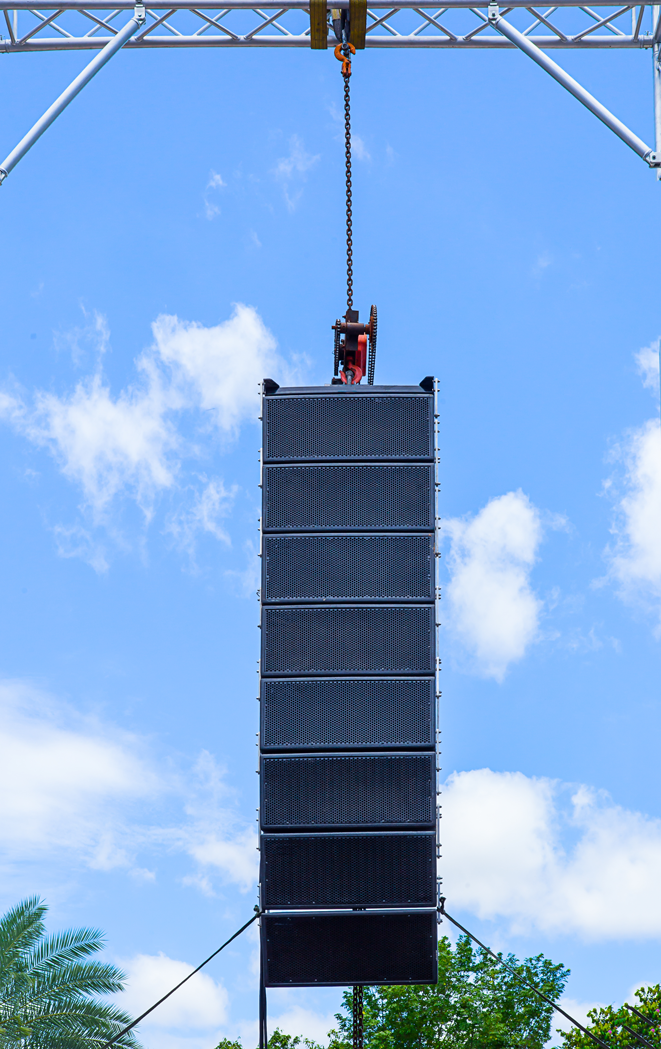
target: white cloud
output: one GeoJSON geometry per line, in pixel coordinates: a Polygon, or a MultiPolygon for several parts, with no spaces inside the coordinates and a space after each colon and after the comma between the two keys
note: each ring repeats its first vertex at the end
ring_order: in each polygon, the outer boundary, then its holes
{"type": "Polygon", "coordinates": [[[476,667],[483,674],[501,682],[510,663],[521,659],[537,635],[541,602],[530,587],[530,574],[542,535],[541,515],[521,490],[492,499],[473,519],[449,519],[443,526],[452,543],[448,560],[451,577],[444,591],[449,611],[447,617],[450,628],[474,658],[476,667]]]}
{"type": "MultiPolygon", "coordinates": [[[[204,1045],[209,1049],[219,1041],[228,1010],[228,995],[224,986],[202,971],[193,976],[139,1025],[138,1038],[145,1047],[182,1046],[191,1049],[204,1045]]],[[[140,954],[126,960],[120,959],[119,964],[128,976],[126,988],[117,1002],[133,1016],[138,1016],[193,971],[194,966],[161,953],[155,956],[140,954]]]]}
{"type": "MultiPolygon", "coordinates": [[[[603,1008],[606,1003],[598,1002],[586,1002],[562,996],[558,1003],[567,1013],[580,1023],[586,1026],[591,1022],[588,1014],[589,1010],[603,1008]]],[[[559,1036],[558,1031],[567,1031],[574,1029],[574,1025],[559,1013],[554,1012],[552,1022],[552,1036],[547,1046],[561,1046],[565,1044],[559,1036]]]]}
{"type": "MultiPolygon", "coordinates": [[[[659,420],[655,418],[628,433],[611,452],[610,458],[622,465],[620,476],[610,477],[604,484],[605,489],[615,500],[615,515],[611,530],[616,540],[606,548],[605,555],[609,563],[611,577],[617,584],[620,597],[627,603],[644,608],[658,620],[654,633],[661,639],[661,431],[659,420]]],[[[659,393],[659,347],[661,339],[634,354],[644,386],[650,388],[657,400],[659,393]]]]}
{"type": "Polygon", "coordinates": [[[618,585],[620,596],[627,602],[641,605],[650,609],[659,620],[654,634],[661,638],[661,431],[658,420],[649,420],[646,424],[631,433],[625,441],[615,449],[614,455],[624,466],[624,491],[617,503],[615,520],[611,529],[615,537],[615,544],[606,550],[612,574],[618,585]]]}
{"type": "Polygon", "coordinates": [[[115,808],[136,800],[153,798],[163,787],[158,775],[140,753],[138,742],[132,737],[112,730],[110,726],[86,722],[45,695],[22,682],[7,681],[0,683],[0,791],[3,801],[0,811],[0,839],[5,856],[26,858],[53,850],[72,850],[83,855],[90,864],[103,869],[127,863],[125,854],[113,844],[116,820],[111,815],[115,808]]]}
{"type": "Polygon", "coordinates": [[[158,763],[141,739],[121,731],[106,721],[84,717],[22,681],[0,681],[0,826],[0,859],[10,865],[35,859],[64,860],[69,868],[74,861],[101,872],[123,867],[130,876],[146,884],[155,881],[154,860],[166,850],[189,856],[194,864],[187,881],[213,893],[215,881],[236,883],[244,893],[254,885],[257,863],[255,831],[240,814],[236,798],[211,755],[203,752],[192,771],[174,769],[171,762],[158,763]]]}
{"type": "Polygon", "coordinates": [[[264,377],[279,373],[287,375],[289,370],[276,352],[277,342],[253,307],[237,304],[230,319],[210,328],[195,322],[180,321],[176,316],[161,315],[152,325],[155,341],[154,350],[158,360],[172,369],[172,386],[188,406],[210,411],[214,421],[222,431],[233,432],[245,419],[257,419],[259,404],[259,383],[264,377]]]}
{"type": "Polygon", "coordinates": [[[290,151],[288,156],[279,158],[273,172],[276,179],[281,182],[286,203],[289,211],[293,212],[302,194],[302,190],[291,191],[291,183],[305,181],[307,172],[320,160],[320,154],[312,155],[306,151],[302,141],[297,134],[289,138],[290,151]]]}
{"type": "MultiPolygon", "coordinates": [[[[195,455],[198,450],[184,439],[174,423],[183,412],[210,412],[197,418],[207,428],[214,424],[224,434],[233,435],[243,421],[257,418],[259,403],[258,383],[266,375],[290,378],[289,370],[277,353],[275,340],[253,308],[238,303],[228,321],[209,327],[163,314],[152,324],[154,344],[135,360],[139,380],[114,396],[100,368],[63,395],[36,390],[31,405],[8,391],[0,395],[0,415],[35,444],[49,448],[66,478],[79,486],[97,522],[104,517],[112,501],[122,494],[133,497],[149,520],[157,493],[177,486],[183,455],[195,455]]],[[[213,502],[214,494],[210,489],[206,497],[213,502]]]]}
{"type": "Polygon", "coordinates": [[[257,835],[253,825],[246,826],[232,805],[234,799],[221,770],[208,752],[202,752],[194,769],[195,781],[190,780],[185,808],[187,823],[164,832],[163,840],[172,842],[178,849],[185,852],[195,860],[197,865],[195,873],[187,878],[187,884],[195,885],[206,894],[214,895],[213,874],[219,875],[221,880],[236,883],[242,892],[248,892],[256,882],[258,869],[257,835]]]}
{"type": "Polygon", "coordinates": [[[302,1006],[294,1004],[283,1012],[269,1017],[269,1026],[272,1031],[278,1028],[284,1033],[309,1039],[319,1044],[327,1043],[329,1030],[338,1028],[334,1013],[323,1014],[302,1006]]]}
{"type": "Polygon", "coordinates": [[[638,371],[642,378],[644,387],[651,389],[657,400],[659,396],[659,358],[661,343],[661,339],[657,339],[655,342],[634,354],[636,361],[638,371]]]}
{"type": "Polygon", "coordinates": [[[527,933],[532,930],[579,935],[588,940],[658,938],[661,934],[661,899],[658,892],[658,873],[661,868],[661,821],[616,805],[607,794],[584,786],[570,788],[545,778],[530,778],[520,773],[497,773],[485,769],[451,775],[443,792],[443,860],[441,865],[448,911],[464,908],[486,919],[506,919],[514,933],[527,933]]]}

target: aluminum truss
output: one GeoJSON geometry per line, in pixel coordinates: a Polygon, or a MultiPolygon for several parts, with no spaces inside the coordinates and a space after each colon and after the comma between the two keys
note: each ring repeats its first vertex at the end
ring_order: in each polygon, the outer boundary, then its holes
{"type": "MultiPolygon", "coordinates": [[[[360,47],[408,47],[519,48],[571,93],[661,176],[661,5],[628,4],[616,7],[608,0],[594,0],[590,8],[575,0],[556,0],[555,5],[543,11],[524,0],[507,0],[509,5],[501,11],[496,0],[491,0],[487,9],[474,5],[474,0],[447,0],[443,8],[422,8],[416,0],[396,0],[397,7],[382,0],[352,0],[330,0],[360,22],[360,47]],[[645,143],[545,53],[551,48],[632,48],[651,48],[654,80],[655,149],[645,143]]],[[[193,6],[184,5],[143,7],[143,0],[118,0],[111,10],[105,0],[60,0],[57,7],[35,8],[32,0],[0,0],[0,6],[8,36],[0,35],[0,51],[7,53],[61,50],[89,50],[100,51],[0,165],[0,184],[51,123],[91,78],[120,48],[171,47],[324,47],[335,43],[327,0],[290,0],[286,5],[270,0],[255,8],[253,0],[230,0],[220,9],[214,0],[200,0],[193,6]],[[121,13],[133,8],[135,16],[127,23],[121,13]]]]}
{"type": "MultiPolygon", "coordinates": [[[[309,0],[290,0],[284,4],[268,0],[257,8],[252,0],[230,0],[221,7],[213,0],[202,0],[195,4],[148,5],[145,25],[125,44],[125,48],[198,47],[310,47],[309,0]]],[[[535,7],[523,0],[511,0],[501,9],[501,16],[509,16],[522,34],[539,48],[656,48],[661,40],[660,5],[616,5],[597,0],[587,7],[578,0],[559,0],[550,8],[535,7]]],[[[417,0],[396,0],[395,4],[374,0],[367,11],[366,48],[512,48],[516,46],[489,22],[487,6],[474,5],[473,0],[446,0],[444,7],[422,8],[417,0]]],[[[33,0],[0,0],[0,52],[19,52],[100,49],[112,39],[123,23],[122,13],[134,9],[133,0],[119,0],[110,8],[106,0],[60,0],[57,6],[35,7],[33,0]]],[[[349,7],[348,0],[333,1],[335,7],[349,7]]]]}

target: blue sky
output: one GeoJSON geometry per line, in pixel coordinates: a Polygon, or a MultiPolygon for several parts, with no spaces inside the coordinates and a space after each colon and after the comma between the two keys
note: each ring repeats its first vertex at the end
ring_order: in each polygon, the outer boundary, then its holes
{"type": "MultiPolygon", "coordinates": [[[[52,927],[92,923],[106,930],[108,956],[124,965],[132,978],[124,1002],[138,1013],[250,917],[255,900],[258,427],[257,383],[265,373],[282,382],[328,382],[331,368],[331,322],[343,311],[341,79],[331,52],[262,51],[130,52],[114,58],[7,179],[1,190],[3,244],[1,393],[2,572],[2,906],[33,892],[49,901],[52,927]]],[[[639,982],[660,982],[661,773],[660,769],[661,461],[658,404],[660,186],[642,161],[518,52],[389,52],[360,53],[352,81],[357,156],[354,176],[355,299],[363,314],[376,302],[380,325],[377,383],[416,383],[428,373],[440,377],[444,552],[443,655],[444,879],[448,910],[498,949],[545,954],[573,969],[566,996],[581,1015],[591,1002],[621,1002],[639,982]]],[[[143,1029],[148,1049],[213,1049],[221,1034],[256,1040],[256,939],[246,934],[143,1029]]],[[[642,51],[559,53],[554,56],[643,138],[652,140],[651,55],[642,51]]],[[[3,55],[0,68],[3,156],[85,63],[82,54],[3,55]]],[[[272,992],[270,1012],[286,1030],[322,1037],[340,998],[336,991],[272,992]]]]}

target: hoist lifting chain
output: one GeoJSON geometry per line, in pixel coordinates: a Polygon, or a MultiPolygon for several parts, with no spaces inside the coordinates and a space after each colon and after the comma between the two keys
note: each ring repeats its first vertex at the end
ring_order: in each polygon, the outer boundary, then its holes
{"type": "Polygon", "coordinates": [[[353,253],[352,238],[352,171],[350,92],[351,62],[351,55],[355,53],[355,46],[346,41],[337,45],[334,52],[336,58],[342,62],[341,73],[344,79],[345,146],[346,200],[346,247],[347,269],[347,309],[353,309],[353,264],[352,257],[353,253]]]}
{"type": "MultiPolygon", "coordinates": [[[[343,321],[338,319],[333,327],[335,333],[334,344],[334,383],[359,384],[364,375],[369,385],[373,385],[376,353],[377,321],[376,306],[371,307],[369,324],[360,324],[358,311],[353,310],[353,249],[352,226],[352,152],[350,96],[351,58],[356,52],[356,47],[348,39],[346,18],[334,19],[337,35],[342,35],[342,39],[334,49],[335,58],[342,62],[341,71],[344,81],[346,204],[347,310],[343,321]],[[340,362],[344,365],[340,372],[340,362]]],[[[345,13],[338,11],[338,16],[345,13]]]]}

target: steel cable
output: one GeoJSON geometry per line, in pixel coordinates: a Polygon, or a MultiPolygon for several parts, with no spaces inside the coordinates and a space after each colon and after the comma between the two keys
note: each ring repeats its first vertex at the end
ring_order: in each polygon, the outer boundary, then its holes
{"type": "Polygon", "coordinates": [[[260,915],[259,911],[238,930],[234,934],[195,969],[190,973],[174,987],[130,1024],[120,1031],[111,1039],[98,1048],[100,1049],[110,1049],[118,1040],[135,1027],[148,1015],[153,1011],[193,976],[198,972],[253,923],[260,915]]]}
{"type": "Polygon", "coordinates": [[[608,1045],[585,1027],[541,991],[530,981],[520,974],[511,966],[484,944],[464,927],[447,913],[444,906],[446,897],[441,897],[440,913],[472,940],[496,961],[527,986],[544,1001],[582,1031],[590,1038],[604,1049],[611,1049],[608,1045]]]}

